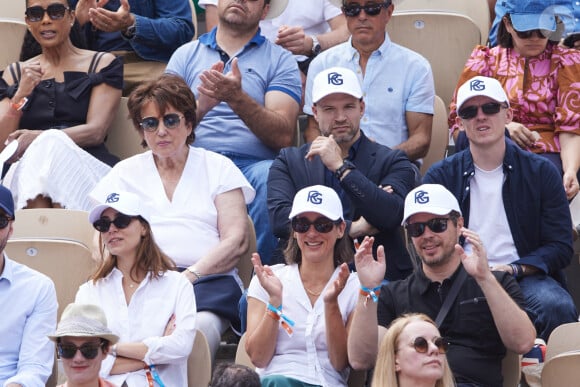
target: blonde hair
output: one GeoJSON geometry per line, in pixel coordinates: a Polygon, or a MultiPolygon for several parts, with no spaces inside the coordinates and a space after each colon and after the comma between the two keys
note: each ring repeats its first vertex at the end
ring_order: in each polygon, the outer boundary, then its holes
{"type": "MultiPolygon", "coordinates": [[[[423,321],[431,324],[435,327],[435,324],[431,318],[424,314],[418,313],[413,313],[409,314],[405,314],[393,321],[390,325],[380,345],[377,361],[371,387],[382,387],[386,386],[393,387],[399,387],[397,372],[395,370],[395,354],[399,338],[404,329],[409,323],[417,321],[423,321]]],[[[451,371],[447,362],[444,365],[444,370],[442,378],[436,381],[435,387],[453,387],[455,384],[451,371]]]]}

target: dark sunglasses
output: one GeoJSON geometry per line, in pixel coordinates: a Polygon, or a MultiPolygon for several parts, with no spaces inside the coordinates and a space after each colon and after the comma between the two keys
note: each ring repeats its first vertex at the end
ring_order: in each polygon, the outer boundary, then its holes
{"type": "Polygon", "coordinates": [[[447,230],[448,222],[451,218],[434,218],[426,222],[419,222],[408,224],[406,226],[407,231],[411,237],[419,237],[425,232],[425,228],[429,226],[429,229],[435,233],[441,233],[447,230]]]}
{"type": "Polygon", "coordinates": [[[123,229],[128,227],[133,219],[138,217],[136,217],[123,214],[118,214],[114,220],[110,220],[109,218],[103,217],[97,220],[93,223],[93,227],[100,232],[108,232],[110,228],[111,224],[114,224],[117,229],[123,229]]]}
{"type": "Polygon", "coordinates": [[[551,31],[541,30],[542,29],[537,29],[526,31],[517,31],[514,27],[514,30],[519,38],[522,39],[528,39],[532,37],[534,35],[541,39],[547,39],[548,37],[551,33],[551,31]]]}
{"type": "Polygon", "coordinates": [[[463,119],[471,119],[477,116],[478,110],[481,106],[481,109],[485,115],[494,115],[498,113],[503,106],[502,104],[494,102],[490,102],[479,106],[475,105],[463,107],[458,111],[458,116],[463,119]]]}
{"type": "Polygon", "coordinates": [[[59,20],[63,18],[65,14],[70,8],[69,8],[62,4],[51,4],[45,9],[40,6],[36,6],[28,7],[25,12],[28,21],[33,22],[37,22],[41,21],[44,17],[45,11],[51,20],[59,20]]]}
{"type": "MultiPolygon", "coordinates": [[[[418,353],[424,353],[428,352],[429,347],[429,343],[427,339],[421,336],[419,336],[412,341],[411,344],[418,353]]],[[[437,347],[439,354],[446,354],[448,350],[449,345],[448,341],[441,337],[436,337],[432,339],[433,344],[437,347]]]]}
{"type": "Polygon", "coordinates": [[[327,218],[323,217],[318,218],[313,223],[308,220],[309,219],[296,217],[292,219],[291,223],[293,231],[300,233],[305,233],[309,230],[311,225],[314,225],[315,230],[320,233],[327,233],[331,231],[335,225],[341,224],[341,221],[333,221],[327,218]]]}
{"type": "Polygon", "coordinates": [[[83,357],[90,360],[97,357],[99,348],[104,347],[104,341],[98,344],[94,343],[93,344],[89,343],[84,344],[79,347],[73,344],[57,343],[57,350],[60,358],[69,359],[73,359],[79,349],[83,357]]]}
{"type": "Polygon", "coordinates": [[[2,216],[1,218],[0,216],[0,229],[3,229],[7,227],[12,219],[10,217],[6,217],[2,216]]]}
{"type": "Polygon", "coordinates": [[[389,2],[372,4],[361,5],[356,3],[352,3],[344,5],[342,9],[346,17],[356,17],[360,14],[363,9],[366,15],[371,16],[375,16],[380,13],[382,8],[387,8],[391,5],[391,1],[387,1],[389,2]]]}
{"type": "MultiPolygon", "coordinates": [[[[162,118],[164,126],[168,129],[173,129],[179,126],[182,116],[176,113],[171,113],[163,116],[162,118]]],[[[157,117],[147,117],[142,119],[140,125],[145,131],[152,132],[157,131],[160,121],[157,117]]]]}

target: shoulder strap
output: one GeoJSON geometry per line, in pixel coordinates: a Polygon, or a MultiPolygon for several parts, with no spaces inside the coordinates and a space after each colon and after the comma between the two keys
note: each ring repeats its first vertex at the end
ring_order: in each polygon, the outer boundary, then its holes
{"type": "Polygon", "coordinates": [[[435,320],[435,325],[439,328],[447,315],[450,309],[452,304],[455,300],[463,283],[467,277],[467,273],[461,264],[460,270],[446,298],[435,320]]]}
{"type": "Polygon", "coordinates": [[[21,77],[21,70],[19,62],[14,62],[16,63],[13,63],[9,66],[12,78],[13,78],[14,83],[18,83],[20,81],[21,77]]]}
{"type": "Polygon", "coordinates": [[[106,53],[102,52],[97,52],[93,57],[90,64],[88,71],[88,73],[95,73],[99,63],[102,57],[106,53]]]}

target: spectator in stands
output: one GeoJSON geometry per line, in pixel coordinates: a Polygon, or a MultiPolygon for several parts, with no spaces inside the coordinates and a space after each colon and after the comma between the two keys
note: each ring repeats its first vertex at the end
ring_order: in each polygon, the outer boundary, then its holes
{"type": "Polygon", "coordinates": [[[47,336],[55,331],[57,316],[57,297],[53,282],[46,276],[8,258],[5,252],[6,244],[13,231],[14,211],[14,204],[11,191],[0,185],[0,309],[3,315],[0,327],[1,346],[0,357],[0,385],[4,387],[44,387],[52,372],[54,357],[54,347],[47,336]]]}
{"type": "MultiPolygon", "coordinates": [[[[265,19],[260,22],[261,33],[268,39],[292,52],[298,63],[301,73],[303,93],[304,94],[306,77],[310,61],[322,51],[348,40],[349,34],[346,24],[346,20],[340,9],[341,0],[312,0],[307,2],[298,0],[288,0],[288,4],[281,14],[274,18],[265,19]]],[[[206,8],[206,24],[209,31],[217,25],[217,0],[200,0],[199,5],[206,8]]]]}
{"type": "Polygon", "coordinates": [[[112,346],[109,354],[102,364],[101,374],[110,382],[121,387],[125,382],[128,387],[145,386],[148,380],[158,378],[167,386],[187,386],[187,360],[192,348],[196,325],[195,299],[191,286],[184,276],[175,271],[175,266],[172,260],[164,254],[155,242],[149,221],[151,215],[143,200],[133,193],[111,190],[89,214],[89,220],[100,234],[101,262],[91,279],[79,288],[74,302],[96,304],[104,310],[111,330],[120,336],[119,343],[112,346]]]}
{"type": "Polygon", "coordinates": [[[116,386],[98,376],[102,362],[110,351],[110,346],[116,344],[120,338],[107,328],[107,320],[103,310],[98,306],[91,304],[79,304],[71,303],[64,310],[56,332],[48,338],[56,342],[57,351],[62,363],[67,382],[57,387],[84,387],[89,386],[114,387],[116,386]]]}
{"type": "Polygon", "coordinates": [[[459,204],[451,192],[437,184],[424,184],[411,191],[406,197],[404,223],[421,262],[417,271],[402,281],[394,281],[380,287],[385,267],[385,252],[383,248],[377,249],[377,261],[373,257],[371,248],[374,238],[365,238],[354,257],[361,286],[376,292],[380,289],[380,299],[360,296],[351,325],[348,346],[349,359],[354,369],[371,367],[376,360],[377,348],[392,321],[406,313],[424,313],[436,322],[441,333],[450,343],[447,359],[459,386],[502,386],[501,362],[507,348],[517,353],[524,353],[533,347],[536,332],[532,323],[524,311],[522,294],[514,278],[507,271],[490,271],[485,248],[481,239],[476,233],[465,227],[459,204]],[[462,237],[474,247],[469,255],[458,242],[462,237]],[[378,322],[379,330],[372,329],[378,322]]]}
{"type": "Polygon", "coordinates": [[[222,154],[230,158],[242,171],[256,191],[256,198],[248,209],[256,229],[258,251],[265,263],[269,262],[277,241],[272,234],[269,222],[266,199],[267,191],[267,175],[273,159],[281,148],[290,146],[295,136],[301,91],[298,66],[289,52],[265,39],[259,32],[259,21],[283,8],[284,0],[258,0],[254,1],[218,0],[219,23],[216,29],[179,48],[172,57],[166,71],[177,74],[184,78],[198,98],[198,109],[197,146],[222,154]]]}
{"type": "Polygon", "coordinates": [[[9,160],[14,163],[3,183],[11,189],[16,199],[17,208],[63,206],[76,209],[91,209],[86,197],[92,187],[118,159],[109,153],[104,145],[104,138],[118,106],[122,85],[122,62],[110,54],[79,49],[72,45],[69,34],[75,19],[68,0],[28,0],[25,19],[32,35],[42,47],[42,53],[24,62],[16,62],[7,67],[0,82],[0,144],[16,141],[18,148],[9,160]]]}
{"type": "Polygon", "coordinates": [[[331,187],[338,193],[344,208],[344,218],[347,222],[347,235],[354,239],[370,235],[376,236],[377,243],[386,246],[389,252],[389,270],[385,277],[390,280],[405,278],[412,270],[412,264],[400,232],[404,198],[414,185],[414,174],[412,165],[402,151],[390,149],[368,139],[360,128],[360,121],[366,107],[358,78],[353,71],[340,67],[332,67],[319,73],[313,83],[313,112],[322,134],[312,142],[299,148],[291,147],[283,149],[271,167],[268,179],[268,203],[274,234],[280,239],[279,248],[282,252],[291,236],[289,215],[295,193],[307,186],[321,184],[331,187]],[[382,187],[389,187],[389,192],[382,187]]]}
{"type": "MultiPolygon", "coordinates": [[[[507,129],[512,140],[522,148],[545,157],[559,169],[568,199],[572,199],[579,191],[580,150],[580,110],[576,102],[580,89],[578,78],[580,71],[580,52],[560,46],[557,41],[551,41],[548,33],[557,30],[557,24],[571,19],[570,0],[508,0],[501,3],[507,9],[498,28],[499,46],[492,48],[477,46],[471,54],[460,77],[457,88],[476,75],[495,78],[501,83],[507,94],[513,110],[513,118],[507,129]]],[[[466,148],[465,134],[460,134],[457,118],[456,96],[450,104],[449,123],[458,149],[466,148]]]]}
{"type": "Polygon", "coordinates": [[[448,349],[447,339],[441,336],[433,320],[424,314],[410,313],[395,319],[390,325],[379,347],[377,360],[373,375],[372,387],[414,387],[418,386],[435,387],[454,387],[455,383],[445,355],[448,349]]]}
{"type": "Polygon", "coordinates": [[[305,135],[306,141],[311,142],[321,134],[312,111],[313,80],[315,76],[324,69],[334,66],[346,67],[354,71],[360,79],[366,102],[365,112],[361,120],[361,128],[370,139],[384,145],[404,151],[411,161],[416,161],[427,154],[430,142],[434,107],[434,85],[432,72],[429,63],[417,53],[393,43],[385,29],[395,7],[391,0],[380,2],[373,0],[343,1],[342,8],[347,20],[347,25],[352,37],[348,41],[323,52],[312,61],[307,81],[304,111],[308,116],[308,125],[305,135]]]}
{"type": "Polygon", "coordinates": [[[347,351],[347,342],[352,314],[357,300],[359,284],[356,274],[350,274],[347,264],[352,258],[352,248],[350,242],[345,236],[346,225],[343,218],[343,210],[339,197],[333,189],[320,185],[303,188],[296,194],[290,214],[292,234],[288,247],[285,252],[287,265],[263,266],[258,254],[254,254],[252,260],[256,274],[251,283],[248,293],[248,324],[246,349],[262,380],[262,386],[346,386],[349,370],[347,351]]]}
{"type": "Polygon", "coordinates": [[[496,79],[478,76],[466,81],[457,91],[457,115],[456,122],[467,135],[469,148],[431,167],[424,177],[424,182],[442,184],[451,191],[460,202],[466,225],[479,234],[486,244],[491,266],[495,270],[507,272],[517,278],[524,296],[526,309],[534,320],[539,336],[546,341],[554,328],[561,324],[575,321],[579,318],[573,302],[565,287],[565,277],[562,270],[569,265],[573,254],[570,211],[558,172],[550,162],[529,152],[524,151],[504,137],[504,127],[509,124],[513,116],[509,100],[500,83],[496,79]]]}
{"type": "Polygon", "coordinates": [[[128,95],[141,82],[157,78],[164,71],[166,64],[175,50],[192,39],[195,33],[192,18],[190,0],[157,0],[153,2],[146,2],[135,0],[110,0],[101,3],[97,0],[70,0],[76,12],[76,18],[84,28],[89,46],[93,50],[112,52],[123,58],[124,68],[124,95],[128,95]]]}
{"type": "Polygon", "coordinates": [[[136,193],[148,206],[152,214],[151,225],[156,241],[164,252],[175,261],[177,266],[194,286],[198,307],[197,327],[206,335],[213,355],[218,349],[222,333],[233,323],[235,327],[239,327],[237,304],[241,294],[242,283],[236,273],[236,264],[249,245],[248,218],[245,205],[253,200],[254,191],[239,169],[227,158],[199,147],[191,147],[195,137],[194,129],[196,125],[196,105],[193,93],[183,79],[176,75],[164,74],[159,79],[142,84],[129,96],[128,107],[134,126],[144,138],[144,142],[151,150],[124,160],[117,164],[93,191],[92,196],[99,198],[116,189],[136,193]]]}
{"type": "Polygon", "coordinates": [[[223,362],[216,365],[211,379],[210,387],[261,387],[260,378],[256,372],[248,367],[240,364],[223,362]]]}

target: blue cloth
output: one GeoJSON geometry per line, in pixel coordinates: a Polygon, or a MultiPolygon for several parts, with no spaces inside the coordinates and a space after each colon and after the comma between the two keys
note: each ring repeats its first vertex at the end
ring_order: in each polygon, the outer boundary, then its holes
{"type": "MultiPolygon", "coordinates": [[[[407,194],[414,186],[414,173],[411,162],[401,150],[393,150],[370,140],[362,132],[358,149],[352,160],[356,167],[338,183],[345,195],[340,195],[347,223],[363,217],[380,232],[375,235],[374,249],[380,245],[384,245],[387,256],[387,267],[386,278],[390,280],[402,279],[412,272],[413,267],[400,232],[400,225],[403,217],[404,199],[407,194]],[[379,185],[383,186],[392,185],[394,194],[386,193],[379,185]]],[[[290,222],[288,218],[295,193],[301,189],[316,184],[324,184],[326,168],[318,155],[311,160],[304,159],[310,147],[309,143],[299,148],[293,147],[284,148],[273,162],[268,179],[268,209],[274,235],[279,238],[284,247],[290,235],[290,222]]]]}
{"type": "MultiPolygon", "coordinates": [[[[119,32],[105,32],[93,29],[92,25],[88,23],[84,26],[90,49],[97,51],[111,51],[122,50],[135,51],[142,59],[152,61],[167,62],[175,50],[192,39],[194,34],[191,9],[188,1],[160,0],[129,0],[130,12],[135,15],[136,23],[136,33],[133,39],[128,40],[119,32]]],[[[120,7],[120,0],[110,0],[103,8],[114,11],[120,7]]],[[[71,0],[71,4],[74,9],[79,0],[71,0]]]]}
{"type": "Polygon", "coordinates": [[[431,68],[427,60],[415,52],[391,42],[389,36],[385,33],[385,41],[369,58],[363,79],[362,69],[359,64],[360,56],[350,40],[324,51],[311,62],[306,83],[304,113],[313,116],[312,107],[312,88],[314,77],[321,71],[333,66],[339,66],[348,68],[354,71],[357,75],[361,84],[365,102],[365,111],[360,123],[361,128],[369,138],[392,148],[407,140],[409,136],[405,113],[410,112],[433,114],[434,110],[434,82],[431,68]]]}
{"type": "Polygon", "coordinates": [[[533,317],[533,321],[537,332],[537,336],[547,342],[550,334],[556,327],[564,323],[575,322],[579,318],[573,301],[568,292],[564,289],[551,277],[544,275],[535,275],[533,276],[525,277],[518,281],[524,297],[525,307],[528,314],[533,317]]]}
{"type": "MultiPolygon", "coordinates": [[[[539,269],[540,273],[530,277],[530,282],[535,276],[539,279],[547,275],[555,279],[553,283],[565,288],[566,284],[563,269],[570,264],[573,253],[571,226],[572,222],[568,203],[559,173],[552,163],[546,159],[527,151],[522,150],[510,140],[506,140],[506,151],[503,164],[505,179],[502,189],[502,194],[507,218],[519,258],[512,263],[529,265],[539,269]]],[[[469,227],[470,201],[470,181],[474,174],[474,165],[471,150],[467,149],[433,165],[423,178],[423,183],[441,184],[451,191],[458,200],[467,227],[469,227]]],[[[569,308],[573,303],[569,294],[547,285],[542,293],[534,291],[536,297],[548,302],[557,294],[561,299],[562,311],[553,314],[552,319],[562,318],[558,322],[551,321],[550,325],[554,326],[578,320],[575,308],[569,308]],[[576,316],[572,321],[569,316],[576,316]],[[550,288],[553,292],[550,296],[550,288]]],[[[549,327],[540,325],[546,321],[536,320],[537,333],[549,335],[549,327]]],[[[535,314],[534,309],[526,309],[530,315],[535,314]]],[[[485,205],[483,202],[474,205],[485,205]]]]}
{"type": "MultiPolygon", "coordinates": [[[[238,65],[242,75],[242,90],[260,104],[264,105],[266,92],[279,91],[287,94],[300,103],[301,95],[301,82],[297,64],[290,52],[266,40],[259,32],[233,57],[238,57],[238,65]]],[[[273,159],[279,150],[267,147],[246,125],[227,103],[221,102],[206,114],[196,128],[196,145],[218,153],[231,152],[255,158],[259,160],[273,159]]],[[[165,70],[169,73],[174,73],[183,77],[196,96],[198,96],[197,88],[201,82],[199,75],[218,61],[225,61],[224,73],[231,71],[232,58],[221,52],[216,40],[216,27],[211,32],[201,36],[198,41],[194,41],[179,48],[171,58],[165,70]]]]}
{"type": "Polygon", "coordinates": [[[47,380],[51,374],[54,360],[54,345],[46,336],[55,332],[57,316],[57,299],[54,284],[48,277],[9,259],[4,255],[4,268],[0,276],[0,310],[2,314],[0,329],[0,387],[13,382],[28,387],[44,387],[47,380]]]}

